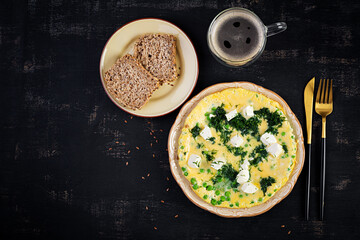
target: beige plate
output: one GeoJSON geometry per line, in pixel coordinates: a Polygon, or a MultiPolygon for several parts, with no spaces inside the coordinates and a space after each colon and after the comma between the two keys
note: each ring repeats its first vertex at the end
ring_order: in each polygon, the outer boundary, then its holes
{"type": "Polygon", "coordinates": [[[285,101],[280,96],[273,92],[255,84],[247,82],[233,82],[231,83],[225,83],[217,84],[207,88],[201,92],[184,105],[180,111],[169,133],[168,146],[170,168],[173,176],[187,197],[197,206],[217,215],[224,217],[246,217],[259,215],[271,209],[275,205],[285,198],[292,190],[303,167],[305,153],[303,135],[301,126],[298,120],[285,101]],[[264,203],[250,208],[235,209],[231,208],[224,208],[213,206],[202,200],[192,189],[188,180],[184,177],[178,162],[178,140],[186,118],[196,105],[205,97],[216,92],[229,88],[239,88],[237,87],[260,93],[278,102],[282,106],[291,125],[294,130],[295,136],[298,141],[297,148],[297,160],[289,179],[285,185],[272,197],[264,203]]]}
{"type": "Polygon", "coordinates": [[[112,101],[120,108],[134,115],[144,117],[155,117],[164,115],[178,108],[190,95],[196,84],[198,76],[198,59],[193,45],[188,37],[180,28],[169,22],[160,19],[150,18],[133,21],[125,25],[116,31],[107,42],[103,50],[100,61],[100,75],[102,83],[106,92],[112,101]],[[146,33],[163,33],[175,35],[177,39],[177,62],[180,76],[177,80],[173,82],[173,86],[168,85],[164,85],[154,92],[148,103],[141,109],[136,111],[123,107],[112,98],[105,87],[103,77],[105,72],[115,63],[116,59],[128,53],[132,54],[134,43],[138,37],[146,33]]]}

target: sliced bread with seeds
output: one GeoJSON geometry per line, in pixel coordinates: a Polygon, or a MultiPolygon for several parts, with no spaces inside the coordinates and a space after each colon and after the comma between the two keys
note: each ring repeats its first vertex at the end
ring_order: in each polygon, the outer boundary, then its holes
{"type": "Polygon", "coordinates": [[[168,82],[172,82],[177,79],[176,58],[176,37],[172,35],[166,34],[145,34],[138,39],[135,43],[134,50],[134,55],[137,60],[155,77],[159,79],[161,83],[168,82]]]}
{"type": "Polygon", "coordinates": [[[131,55],[128,54],[118,59],[117,59],[116,63],[104,74],[106,88],[112,97],[119,103],[125,107],[129,108],[133,110],[139,109],[143,107],[148,101],[155,90],[159,87],[160,83],[159,79],[153,76],[131,55]]]}

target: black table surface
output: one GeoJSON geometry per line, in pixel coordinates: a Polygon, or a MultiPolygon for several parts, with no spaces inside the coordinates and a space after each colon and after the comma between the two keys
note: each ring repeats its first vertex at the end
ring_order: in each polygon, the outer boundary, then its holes
{"type": "Polygon", "coordinates": [[[358,124],[360,115],[359,45],[360,1],[288,1],[284,0],[216,1],[183,0],[179,1],[81,1],[75,2],[56,0],[33,1],[2,1],[0,8],[1,132],[0,157],[0,239],[11,239],[221,239],[360,239],[360,214],[358,208],[360,193],[360,133],[358,124]],[[321,121],[319,115],[314,115],[312,180],[310,221],[304,221],[305,170],[300,176],[291,194],[271,210],[257,217],[233,219],[221,218],[197,207],[188,200],[172,177],[169,167],[167,148],[168,134],[179,110],[158,118],[146,118],[134,117],[116,107],[104,92],[99,75],[99,60],[104,45],[113,32],[127,22],[144,17],[154,17],[168,20],[181,28],[193,42],[199,59],[199,79],[192,96],[214,83],[234,81],[249,81],[274,91],[284,98],[297,116],[305,130],[303,89],[310,78],[332,78],[334,82],[334,111],[328,118],[326,199],[325,220],[319,222],[319,190],[321,121]],[[207,27],[219,11],[234,6],[245,7],[255,12],[267,24],[284,20],[289,28],[283,33],[269,38],[263,55],[252,65],[242,69],[228,68],[219,64],[211,55],[206,44],[207,27]]]}

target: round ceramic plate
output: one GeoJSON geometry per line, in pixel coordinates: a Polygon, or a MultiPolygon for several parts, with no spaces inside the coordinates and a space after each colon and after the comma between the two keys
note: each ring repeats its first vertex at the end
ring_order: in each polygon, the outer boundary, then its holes
{"type": "Polygon", "coordinates": [[[247,82],[233,82],[231,83],[225,83],[217,84],[207,88],[201,92],[184,105],[180,111],[169,133],[168,148],[170,167],[173,176],[187,197],[197,206],[217,215],[224,217],[246,217],[259,215],[269,210],[283,199],[290,193],[294,186],[303,167],[305,153],[303,135],[301,126],[298,120],[285,101],[280,96],[273,92],[255,84],[247,82]],[[187,117],[196,105],[205,97],[216,92],[221,91],[228,88],[241,88],[260,93],[277,102],[282,106],[289,121],[294,131],[295,137],[297,141],[297,153],[295,166],[287,182],[276,194],[263,204],[248,208],[237,208],[239,209],[216,207],[204,201],[193,191],[189,182],[184,176],[178,163],[178,140],[187,117]]]}
{"type": "Polygon", "coordinates": [[[119,29],[110,37],[103,50],[100,61],[100,74],[102,83],[106,92],[112,101],[120,108],[134,115],[144,117],[155,117],[164,115],[178,108],[190,95],[196,84],[198,76],[198,62],[196,53],[193,45],[188,37],[180,28],[169,22],[160,19],[149,18],[132,21],[119,29]],[[165,84],[155,91],[146,105],[139,110],[132,110],[120,105],[108,92],[104,83],[104,73],[115,63],[116,59],[128,53],[133,54],[133,46],[138,37],[147,33],[159,33],[172,34],[177,38],[176,42],[177,54],[177,68],[179,72],[179,76],[177,80],[171,83],[171,85],[165,84]]]}

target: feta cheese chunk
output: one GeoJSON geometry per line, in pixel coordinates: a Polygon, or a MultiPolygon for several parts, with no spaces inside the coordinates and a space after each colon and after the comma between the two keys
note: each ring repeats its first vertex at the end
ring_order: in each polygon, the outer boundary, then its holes
{"type": "Polygon", "coordinates": [[[244,170],[248,170],[250,165],[249,160],[252,160],[254,159],[252,158],[251,157],[248,161],[248,159],[245,159],[244,161],[240,166],[241,169],[244,170]]]}
{"type": "Polygon", "coordinates": [[[206,125],[204,129],[200,132],[200,136],[204,138],[206,140],[212,137],[211,129],[206,125]]]}
{"type": "Polygon", "coordinates": [[[241,136],[237,135],[236,135],[230,139],[230,143],[235,147],[240,147],[243,143],[244,141],[241,136]]]}
{"type": "Polygon", "coordinates": [[[225,164],[225,160],[224,160],[220,158],[216,158],[211,164],[211,167],[215,169],[216,170],[222,169],[220,168],[225,164]]]}
{"type": "Polygon", "coordinates": [[[283,150],[281,145],[277,143],[275,143],[271,145],[266,148],[266,149],[272,156],[277,157],[281,154],[282,150],[283,150]]]}
{"type": "Polygon", "coordinates": [[[242,110],[242,114],[244,118],[248,119],[254,116],[254,111],[253,106],[249,106],[251,105],[244,107],[242,110]]]}
{"type": "Polygon", "coordinates": [[[264,145],[268,146],[274,143],[276,143],[276,139],[275,136],[270,133],[267,133],[267,132],[263,134],[260,139],[264,145]]]}
{"type": "Polygon", "coordinates": [[[258,188],[253,184],[249,182],[244,183],[241,187],[241,189],[243,192],[251,194],[256,192],[257,190],[258,192],[258,188]]]}
{"type": "Polygon", "coordinates": [[[238,174],[236,178],[237,182],[240,184],[246,183],[249,179],[250,175],[249,176],[249,171],[247,170],[241,170],[238,174]]]}
{"type": "Polygon", "coordinates": [[[192,168],[198,168],[200,167],[201,157],[199,155],[193,154],[191,155],[190,156],[188,162],[188,166],[192,168]]]}
{"type": "Polygon", "coordinates": [[[230,113],[225,114],[226,117],[228,121],[229,121],[234,118],[237,114],[237,112],[235,108],[234,110],[229,112],[230,113]]]}

